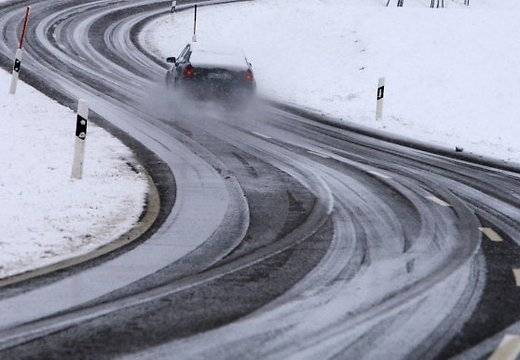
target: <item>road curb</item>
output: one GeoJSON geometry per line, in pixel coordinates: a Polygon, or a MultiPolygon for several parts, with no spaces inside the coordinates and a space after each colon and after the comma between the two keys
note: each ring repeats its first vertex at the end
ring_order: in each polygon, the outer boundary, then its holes
{"type": "Polygon", "coordinates": [[[176,12],[180,12],[194,7],[196,5],[199,7],[224,4],[239,2],[254,1],[256,0],[195,0],[193,1],[187,1],[180,4],[176,7],[176,12]]]}
{"type": "Polygon", "coordinates": [[[445,147],[426,143],[402,136],[345,121],[344,119],[336,118],[326,115],[315,110],[306,109],[294,104],[285,103],[281,101],[268,98],[262,98],[264,102],[280,110],[318,122],[323,124],[342,129],[371,138],[406,147],[454,159],[479,165],[516,173],[520,173],[520,163],[509,162],[495,158],[472,153],[463,153],[457,152],[453,149],[445,147]]]}
{"type": "Polygon", "coordinates": [[[158,190],[149,174],[145,171],[144,173],[146,177],[148,185],[148,190],[146,194],[145,204],[137,222],[134,226],[125,233],[114,240],[94,250],[82,255],[77,256],[52,264],[0,279],[0,288],[12,285],[61,270],[75,266],[100,257],[123,247],[138,239],[142,235],[150,228],[159,215],[160,201],[158,190]]]}

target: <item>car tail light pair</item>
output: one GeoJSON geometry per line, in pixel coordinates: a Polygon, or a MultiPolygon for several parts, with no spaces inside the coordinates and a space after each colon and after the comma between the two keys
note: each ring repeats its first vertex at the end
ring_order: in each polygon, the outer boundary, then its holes
{"type": "MultiPolygon", "coordinates": [[[[186,78],[193,78],[194,76],[194,68],[190,65],[188,65],[184,68],[183,73],[183,77],[186,78]]],[[[254,76],[252,71],[251,70],[247,70],[244,74],[244,80],[248,82],[253,82],[254,80],[254,76]]]]}
{"type": "Polygon", "coordinates": [[[251,70],[247,70],[244,74],[244,80],[250,82],[254,81],[254,76],[252,71],[251,70]]]}

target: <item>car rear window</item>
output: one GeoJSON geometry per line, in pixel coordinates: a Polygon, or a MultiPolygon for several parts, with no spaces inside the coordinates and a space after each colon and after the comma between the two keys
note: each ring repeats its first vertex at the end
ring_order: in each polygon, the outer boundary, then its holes
{"type": "Polygon", "coordinates": [[[190,62],[193,66],[209,68],[219,68],[237,70],[248,70],[248,65],[245,58],[242,54],[215,50],[193,49],[190,56],[190,62]]]}

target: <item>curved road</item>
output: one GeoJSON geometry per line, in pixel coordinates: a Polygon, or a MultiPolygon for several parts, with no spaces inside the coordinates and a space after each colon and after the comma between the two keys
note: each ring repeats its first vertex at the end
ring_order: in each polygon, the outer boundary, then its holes
{"type": "Polygon", "coordinates": [[[0,52],[11,59],[24,7],[30,2],[33,14],[22,72],[27,81],[65,102],[70,98],[85,98],[96,112],[157,155],[172,171],[175,178],[175,202],[155,233],[145,241],[121,253],[69,273],[0,290],[0,359],[115,358],[204,358],[225,359],[268,358],[384,359],[487,358],[507,334],[520,334],[520,296],[513,270],[520,267],[520,178],[518,174],[411,149],[338,128],[262,103],[240,112],[229,112],[217,106],[200,106],[165,98],[163,86],[164,66],[138,43],[137,34],[146,22],[167,12],[170,1],[37,1],[7,2],[0,13],[3,40],[0,52]]]}

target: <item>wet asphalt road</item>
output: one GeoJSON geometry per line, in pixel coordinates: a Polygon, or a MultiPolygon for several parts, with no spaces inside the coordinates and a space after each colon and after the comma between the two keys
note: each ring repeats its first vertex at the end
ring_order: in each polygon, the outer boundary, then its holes
{"type": "Polygon", "coordinates": [[[520,294],[512,271],[519,267],[520,175],[396,145],[310,119],[259,101],[248,109],[231,111],[217,104],[193,104],[165,97],[163,65],[138,42],[138,32],[147,21],[168,12],[169,1],[52,1],[7,2],[0,12],[3,41],[0,52],[11,58],[24,6],[31,2],[33,9],[24,68],[26,80],[65,103],[81,96],[114,128],[131,137],[138,155],[147,149],[155,154],[147,169],[163,174],[154,178],[162,191],[166,212],[149,238],[121,253],[57,276],[0,290],[0,359],[198,358],[235,359],[273,358],[382,359],[488,358],[506,334],[519,334],[520,294]],[[490,241],[479,228],[492,228],[503,241],[490,241]],[[151,163],[161,164],[160,171],[154,168],[151,163]]]}

